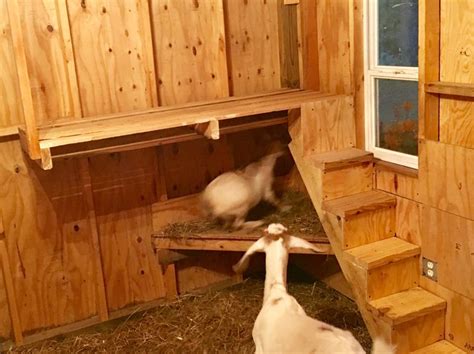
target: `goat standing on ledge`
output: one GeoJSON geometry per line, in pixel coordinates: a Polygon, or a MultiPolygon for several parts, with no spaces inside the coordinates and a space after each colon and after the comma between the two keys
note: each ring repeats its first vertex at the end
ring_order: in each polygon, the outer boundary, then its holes
{"type": "MultiPolygon", "coordinates": [[[[256,353],[284,352],[303,353],[328,353],[361,354],[365,352],[359,343],[349,331],[345,331],[307,316],[304,310],[299,304],[294,297],[287,293],[287,269],[289,250],[296,248],[308,249],[317,253],[323,250],[302,239],[284,234],[287,230],[282,224],[271,224],[265,231],[269,234],[256,241],[247,251],[241,259],[233,268],[235,272],[242,273],[248,266],[250,256],[255,252],[262,251],[266,253],[266,273],[263,306],[255,322],[252,334],[256,347],[256,353]]],[[[385,354],[394,353],[393,348],[379,339],[375,339],[372,354],[385,354]]]]}

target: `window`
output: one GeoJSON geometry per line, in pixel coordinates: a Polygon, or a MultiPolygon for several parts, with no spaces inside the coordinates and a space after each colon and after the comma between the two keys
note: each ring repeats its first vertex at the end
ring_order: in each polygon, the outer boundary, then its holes
{"type": "Polygon", "coordinates": [[[365,26],[365,66],[366,148],[373,152],[375,156],[383,160],[416,168],[418,167],[418,146],[417,142],[418,128],[418,0],[365,0],[366,21],[365,26]]]}

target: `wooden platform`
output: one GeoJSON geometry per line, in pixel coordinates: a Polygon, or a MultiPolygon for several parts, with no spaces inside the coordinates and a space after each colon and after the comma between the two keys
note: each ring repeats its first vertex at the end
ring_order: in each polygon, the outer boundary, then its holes
{"type": "MultiPolygon", "coordinates": [[[[213,231],[204,234],[186,235],[179,237],[174,237],[157,234],[152,235],[155,249],[182,250],[209,251],[223,251],[244,252],[259,238],[263,236],[262,230],[256,230],[250,233],[242,230],[240,231],[231,232],[221,231],[223,232],[213,231]]],[[[294,235],[303,238],[307,241],[328,250],[323,254],[332,254],[328,239],[324,234],[316,235],[306,235],[296,234],[294,235]]],[[[311,254],[315,253],[304,249],[295,249],[289,253],[311,254]]]]}
{"type": "MultiPolygon", "coordinates": [[[[110,139],[133,136],[185,127],[196,127],[199,132],[209,138],[218,139],[220,130],[219,122],[237,118],[262,115],[267,113],[284,111],[300,108],[302,104],[315,101],[333,95],[310,90],[290,89],[284,89],[273,92],[241,97],[230,97],[217,100],[163,107],[125,113],[111,114],[71,121],[61,122],[57,121],[53,124],[41,125],[37,128],[42,169],[52,169],[52,158],[56,157],[53,149],[57,148],[72,147],[67,150],[70,154],[75,150],[81,151],[90,149],[84,143],[96,142],[110,139]]],[[[153,144],[159,144],[156,137],[150,136],[141,136],[141,144],[137,148],[142,148],[148,139],[153,144]]],[[[28,137],[26,133],[20,130],[20,136],[24,149],[28,151],[28,137]]],[[[100,146],[95,146],[94,151],[101,151],[100,146]]],[[[106,152],[110,152],[110,148],[106,148],[106,152]]],[[[124,141],[124,145],[131,144],[124,141]]],[[[63,156],[63,152],[56,155],[63,156]]],[[[117,147],[123,144],[116,143],[117,147]]],[[[275,124],[281,124],[280,120],[275,124]]],[[[171,136],[177,133],[172,132],[171,136]]]]}

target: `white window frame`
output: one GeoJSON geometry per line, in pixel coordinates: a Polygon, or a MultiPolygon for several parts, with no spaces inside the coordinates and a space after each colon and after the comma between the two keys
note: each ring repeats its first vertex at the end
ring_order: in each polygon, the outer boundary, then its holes
{"type": "Polygon", "coordinates": [[[365,133],[366,149],[374,153],[374,156],[382,160],[418,169],[418,156],[415,156],[377,147],[378,125],[376,119],[376,79],[390,79],[395,80],[418,81],[418,67],[383,66],[377,64],[378,58],[378,34],[377,27],[378,21],[377,0],[364,0],[364,32],[364,54],[365,100],[365,133]]]}

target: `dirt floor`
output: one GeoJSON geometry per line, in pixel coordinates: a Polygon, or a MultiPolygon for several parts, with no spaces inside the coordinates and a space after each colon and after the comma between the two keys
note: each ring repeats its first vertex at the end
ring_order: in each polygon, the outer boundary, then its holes
{"type": "MultiPolygon", "coordinates": [[[[127,318],[111,321],[82,331],[54,338],[15,350],[19,353],[36,353],[40,352],[71,353],[99,352],[104,353],[142,352],[171,353],[254,353],[254,346],[251,334],[254,321],[261,307],[263,291],[263,279],[259,277],[248,279],[242,283],[229,288],[200,295],[184,295],[174,301],[144,312],[137,313],[127,318]]],[[[296,298],[310,316],[339,327],[350,330],[367,351],[370,347],[371,341],[365,326],[354,302],[318,281],[302,280],[300,272],[296,276],[290,274],[289,292],[296,298]]]]}

